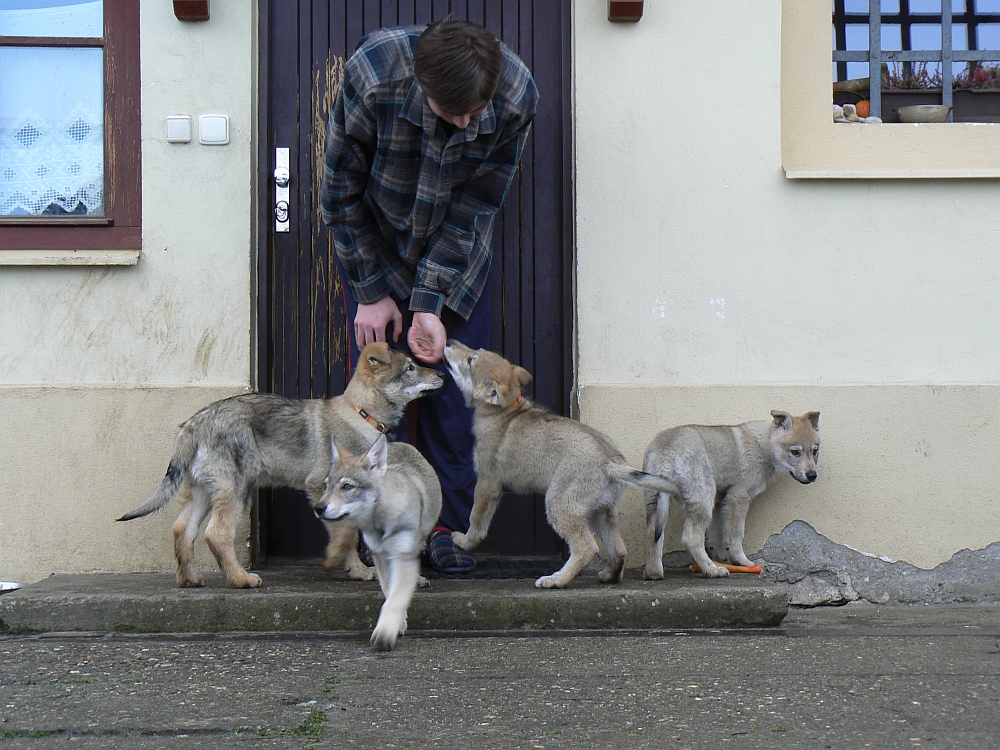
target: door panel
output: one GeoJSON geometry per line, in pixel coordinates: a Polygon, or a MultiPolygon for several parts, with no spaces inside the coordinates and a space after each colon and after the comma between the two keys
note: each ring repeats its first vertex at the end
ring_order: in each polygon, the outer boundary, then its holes
{"type": "MultiPolygon", "coordinates": [[[[262,122],[262,246],[258,263],[259,390],[295,397],[327,397],[341,394],[347,381],[345,325],[341,286],[333,263],[334,251],[320,214],[319,193],[326,122],[347,59],[365,34],[383,26],[427,23],[448,16],[482,23],[518,53],[532,71],[540,92],[539,109],[519,168],[494,231],[492,348],[532,372],[535,379],[527,394],[556,413],[569,414],[572,377],[572,254],[570,186],[569,53],[569,0],[298,0],[273,0],[261,4],[262,122]],[[289,232],[274,232],[274,148],[290,148],[289,232]]],[[[302,493],[278,490],[261,492],[259,546],[264,556],[321,556],[326,538],[322,525],[313,518],[302,493]]],[[[507,495],[481,551],[510,555],[545,555],[561,552],[561,542],[548,526],[541,497],[507,495]]]]}

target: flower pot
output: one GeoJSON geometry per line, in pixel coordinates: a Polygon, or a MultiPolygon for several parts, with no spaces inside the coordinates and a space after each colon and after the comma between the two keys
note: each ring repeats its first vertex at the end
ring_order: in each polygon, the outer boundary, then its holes
{"type": "MultiPolygon", "coordinates": [[[[975,122],[1000,123],[1000,89],[983,89],[975,90],[955,89],[953,93],[953,105],[952,118],[954,122],[975,122]]],[[[899,118],[893,110],[903,106],[931,104],[942,104],[941,89],[914,89],[912,90],[887,90],[882,92],[882,118],[884,122],[899,122],[899,118]]]]}
{"type": "Polygon", "coordinates": [[[899,123],[900,119],[894,110],[904,106],[921,105],[940,105],[942,101],[942,93],[940,89],[902,89],[898,90],[887,90],[882,92],[881,100],[882,110],[881,119],[886,123],[899,123]]]}
{"type": "Polygon", "coordinates": [[[954,122],[985,122],[1000,123],[1000,89],[960,90],[954,90],[953,96],[954,102],[954,122]]]}

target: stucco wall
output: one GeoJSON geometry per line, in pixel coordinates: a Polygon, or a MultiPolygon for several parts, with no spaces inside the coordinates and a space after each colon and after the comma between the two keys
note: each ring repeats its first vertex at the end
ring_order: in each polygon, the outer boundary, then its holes
{"type": "MultiPolygon", "coordinates": [[[[766,417],[770,408],[823,410],[824,442],[820,481],[815,487],[780,486],[759,501],[749,517],[748,550],[793,518],[803,518],[839,542],[924,565],[935,564],[958,549],[1000,539],[991,468],[997,445],[1000,302],[997,298],[1000,185],[996,180],[790,181],[781,170],[781,9],[778,3],[649,2],[639,24],[610,24],[601,3],[574,3],[578,277],[578,377],[582,418],[611,432],[634,461],[658,429],[689,421],[733,422],[766,417]],[[946,393],[948,412],[936,410],[946,393]]],[[[631,495],[625,518],[632,562],[641,560],[637,495],[631,495]]]]}
{"type": "Polygon", "coordinates": [[[0,404],[3,416],[0,458],[7,480],[0,484],[0,579],[35,580],[54,571],[172,569],[166,519],[115,527],[111,518],[149,496],[164,471],[178,422],[206,403],[249,387],[251,366],[252,121],[255,93],[256,3],[233,0],[215,0],[209,23],[180,23],[173,15],[170,2],[141,3],[143,248],[135,267],[6,267],[0,270],[0,404]],[[197,144],[199,114],[227,114],[230,119],[230,143],[222,147],[197,144]],[[165,143],[165,116],[190,113],[193,123],[192,144],[165,143]],[[109,386],[82,390],[70,385],[109,386]]]}

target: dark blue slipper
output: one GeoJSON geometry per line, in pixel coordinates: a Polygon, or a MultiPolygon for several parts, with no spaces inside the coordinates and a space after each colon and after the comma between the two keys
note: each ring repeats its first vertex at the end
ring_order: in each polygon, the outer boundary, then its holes
{"type": "Polygon", "coordinates": [[[431,564],[436,571],[444,573],[463,573],[473,571],[476,566],[476,558],[474,554],[460,548],[453,543],[451,530],[437,529],[430,536],[427,551],[431,564]]]}

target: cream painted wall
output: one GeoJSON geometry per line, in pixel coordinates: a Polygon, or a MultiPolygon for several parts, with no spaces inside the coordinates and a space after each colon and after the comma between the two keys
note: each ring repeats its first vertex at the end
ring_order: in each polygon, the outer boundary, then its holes
{"type": "MultiPolygon", "coordinates": [[[[0,431],[0,459],[4,468],[0,510],[0,580],[31,582],[55,573],[171,571],[175,568],[171,526],[181,509],[176,502],[154,515],[124,523],[115,523],[115,519],[148,499],[160,484],[171,455],[177,425],[209,402],[241,392],[241,387],[0,387],[0,411],[4,416],[4,429],[0,431]]],[[[196,543],[196,559],[203,572],[218,573],[218,569],[203,540],[196,543]]],[[[238,532],[238,552],[247,560],[248,522],[238,532]]]]}
{"type": "MultiPolygon", "coordinates": [[[[610,24],[603,3],[574,3],[575,131],[577,156],[578,374],[582,418],[620,438],[629,458],[640,462],[646,442],[660,429],[687,421],[741,421],[766,417],[770,408],[823,409],[824,457],[839,456],[815,488],[779,487],[751,511],[748,549],[796,517],[812,522],[834,539],[876,553],[933,565],[958,549],[1000,540],[1000,523],[991,489],[1000,386],[999,226],[1000,184],[996,180],[790,181],[781,171],[781,8],[779,3],[678,0],[648,3],[639,24],[610,24]],[[925,419],[941,392],[947,392],[949,410],[925,419]],[[686,408],[691,389],[708,387],[696,408],[686,408]],[[624,423],[638,418],[644,434],[626,437],[624,423]],[[922,441],[934,446],[935,460],[924,459],[915,447],[922,441]],[[916,388],[902,401],[894,395],[904,384],[916,388]],[[943,522],[938,508],[957,503],[943,522]]],[[[639,506],[625,508],[632,562],[641,559],[639,506]]]]}
{"type": "MultiPolygon", "coordinates": [[[[209,23],[181,23],[173,16],[170,2],[141,2],[143,248],[136,267],[5,267],[0,270],[0,463],[4,468],[0,491],[0,579],[30,582],[56,572],[167,570],[174,568],[170,529],[177,505],[154,517],[116,525],[112,519],[151,496],[166,469],[178,423],[211,401],[246,390],[251,382],[253,167],[251,141],[255,101],[256,3],[243,0],[214,0],[209,23]],[[197,121],[200,114],[224,114],[230,117],[230,144],[214,147],[197,144],[197,121]],[[187,145],[165,143],[165,116],[191,114],[195,141],[187,145]]],[[[202,563],[216,569],[200,543],[202,563]]],[[[245,525],[240,534],[242,552],[248,533],[245,525]]]]}
{"type": "Polygon", "coordinates": [[[0,272],[0,384],[71,384],[94,383],[139,384],[248,384],[250,376],[252,187],[251,120],[254,103],[255,4],[241,0],[215,0],[210,22],[181,24],[173,15],[170,2],[141,3],[143,244],[139,265],[132,267],[4,267],[0,272]],[[196,142],[199,114],[225,114],[230,116],[230,144],[204,147],[196,142]],[[168,145],[165,140],[165,117],[176,113],[193,116],[193,143],[168,145]]]}

